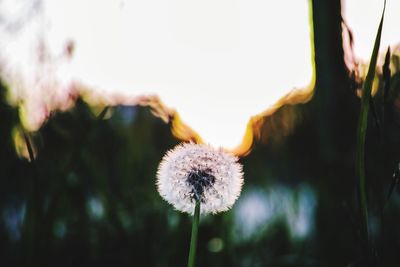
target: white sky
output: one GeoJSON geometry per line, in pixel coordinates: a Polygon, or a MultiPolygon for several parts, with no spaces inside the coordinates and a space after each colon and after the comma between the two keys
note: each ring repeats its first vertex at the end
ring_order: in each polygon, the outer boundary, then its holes
{"type": "MultiPolygon", "coordinates": [[[[349,0],[343,2],[344,16],[351,29],[353,30],[355,42],[354,43],[354,48],[357,55],[359,57],[365,61],[368,61],[371,56],[372,51],[378,27],[382,13],[384,1],[382,0],[349,0]]],[[[381,52],[385,52],[388,46],[400,43],[400,0],[387,0],[386,9],[382,33],[380,48],[381,52]]]]}
{"type": "Polygon", "coordinates": [[[94,87],[120,90],[136,94],[147,93],[157,93],[167,106],[176,108],[184,121],[200,134],[205,141],[217,146],[234,147],[240,143],[250,116],[262,112],[295,86],[305,86],[311,82],[312,73],[308,10],[307,1],[290,0],[276,1],[272,7],[268,1],[258,0],[206,0],[198,1],[194,0],[101,1],[63,1],[64,7],[54,1],[48,1],[47,6],[48,14],[54,17],[50,40],[61,40],[66,32],[76,41],[76,52],[72,68],[74,77],[94,87]]]}
{"type": "MultiPolygon", "coordinates": [[[[308,0],[284,0],[276,1],[254,0],[125,0],[43,0],[42,11],[18,37],[5,35],[0,30],[0,59],[10,64],[13,71],[17,70],[23,80],[36,79],[29,73],[37,71],[32,53],[37,45],[38,36],[44,40],[50,53],[56,57],[63,51],[66,42],[73,40],[75,44],[74,56],[70,62],[56,62],[57,68],[43,69],[41,75],[53,76],[63,81],[77,81],[96,89],[123,92],[130,95],[158,94],[166,105],[177,110],[183,120],[207,142],[217,146],[232,148],[241,142],[249,118],[265,110],[295,87],[300,88],[308,86],[312,80],[312,60],[308,0]]],[[[369,59],[383,1],[371,0],[350,0],[346,5],[346,18],[354,31],[356,54],[369,59]]],[[[398,41],[399,1],[389,0],[383,36],[383,43],[398,41]]],[[[13,0],[1,0],[0,5],[0,15],[8,19],[23,11],[22,7],[33,0],[18,0],[19,5],[13,5],[13,0]]],[[[26,101],[33,101],[37,88],[28,82],[31,97],[26,101]]],[[[5,78],[13,86],[21,86],[18,82],[5,78]]]]}

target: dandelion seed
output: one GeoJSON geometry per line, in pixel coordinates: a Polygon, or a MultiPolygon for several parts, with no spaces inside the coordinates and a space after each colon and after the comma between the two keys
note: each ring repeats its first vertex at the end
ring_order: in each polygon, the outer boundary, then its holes
{"type": "Polygon", "coordinates": [[[201,213],[205,214],[210,213],[216,213],[229,210],[239,196],[243,182],[243,176],[242,167],[237,161],[236,157],[223,151],[222,149],[216,149],[210,146],[190,143],[184,143],[167,152],[160,164],[157,175],[157,184],[158,190],[161,196],[178,210],[186,213],[193,214],[197,202],[201,204],[201,213]]]}

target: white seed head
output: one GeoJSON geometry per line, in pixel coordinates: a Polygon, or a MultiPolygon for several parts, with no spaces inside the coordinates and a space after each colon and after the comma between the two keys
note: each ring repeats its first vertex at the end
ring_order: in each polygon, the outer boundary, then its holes
{"type": "Polygon", "coordinates": [[[157,174],[157,188],[161,196],[178,210],[186,213],[193,214],[194,212],[196,201],[200,201],[200,210],[202,214],[223,212],[230,209],[240,194],[243,181],[243,176],[242,167],[237,161],[238,159],[234,156],[225,152],[221,149],[216,149],[210,146],[190,143],[182,143],[166,153],[159,166],[157,174]]]}

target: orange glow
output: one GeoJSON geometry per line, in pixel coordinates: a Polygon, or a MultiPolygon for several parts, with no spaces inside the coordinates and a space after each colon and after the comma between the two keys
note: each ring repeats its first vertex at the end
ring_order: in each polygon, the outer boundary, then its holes
{"type": "MultiPolygon", "coordinates": [[[[10,87],[12,103],[20,106],[24,126],[30,130],[36,130],[46,121],[54,110],[64,110],[72,106],[73,100],[80,95],[89,103],[97,103],[101,106],[126,105],[148,105],[157,116],[171,123],[173,134],[183,140],[193,140],[245,154],[252,145],[252,125],[265,110],[274,110],[280,106],[279,99],[293,88],[306,86],[313,77],[312,50],[308,1],[284,0],[272,3],[260,0],[214,1],[151,0],[147,1],[132,0],[120,5],[118,1],[70,0],[58,1],[44,0],[21,30],[14,32],[2,31],[0,41],[0,76],[10,87]]],[[[10,10],[10,14],[17,14],[16,10],[10,10]]]]}
{"type": "MultiPolygon", "coordinates": [[[[267,123],[267,121],[277,110],[286,105],[289,106],[308,102],[312,98],[313,94],[314,86],[314,79],[312,84],[306,88],[294,90],[283,97],[273,106],[261,113],[250,118],[247,127],[246,132],[244,136],[241,144],[235,148],[230,151],[237,156],[244,156],[248,154],[251,150],[254,140],[261,140],[266,141],[269,137],[272,131],[266,131],[265,126],[267,125],[271,125],[271,123],[267,123]]],[[[289,134],[293,130],[295,123],[295,114],[291,114],[293,115],[286,118],[281,118],[280,123],[284,125],[284,127],[280,127],[279,130],[280,132],[276,135],[283,136],[289,134]]]]}

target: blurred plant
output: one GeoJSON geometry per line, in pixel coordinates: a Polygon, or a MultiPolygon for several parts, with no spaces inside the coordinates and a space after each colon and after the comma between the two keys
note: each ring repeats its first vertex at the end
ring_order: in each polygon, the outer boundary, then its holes
{"type": "Polygon", "coordinates": [[[168,202],[174,206],[177,210],[191,214],[194,214],[188,263],[188,266],[194,266],[196,251],[198,230],[200,211],[200,206],[202,206],[201,213],[205,214],[210,213],[216,213],[228,210],[234,203],[240,194],[243,181],[242,166],[237,162],[237,158],[231,155],[226,153],[221,149],[217,150],[207,145],[198,145],[190,143],[179,145],[165,155],[159,167],[157,175],[157,185],[160,195],[168,202]]]}
{"type": "Polygon", "coordinates": [[[386,0],[385,0],[383,10],[374,45],[366,78],[363,85],[361,100],[361,108],[357,133],[356,162],[356,175],[358,178],[358,190],[359,206],[362,219],[362,231],[363,241],[366,242],[367,252],[367,258],[372,259],[374,253],[370,239],[368,215],[368,208],[366,184],[365,161],[365,147],[368,122],[368,115],[370,110],[374,113],[375,109],[373,104],[371,105],[372,101],[371,94],[373,83],[376,72],[376,67],[382,31],[384,17],[386,4],[386,0]]]}

